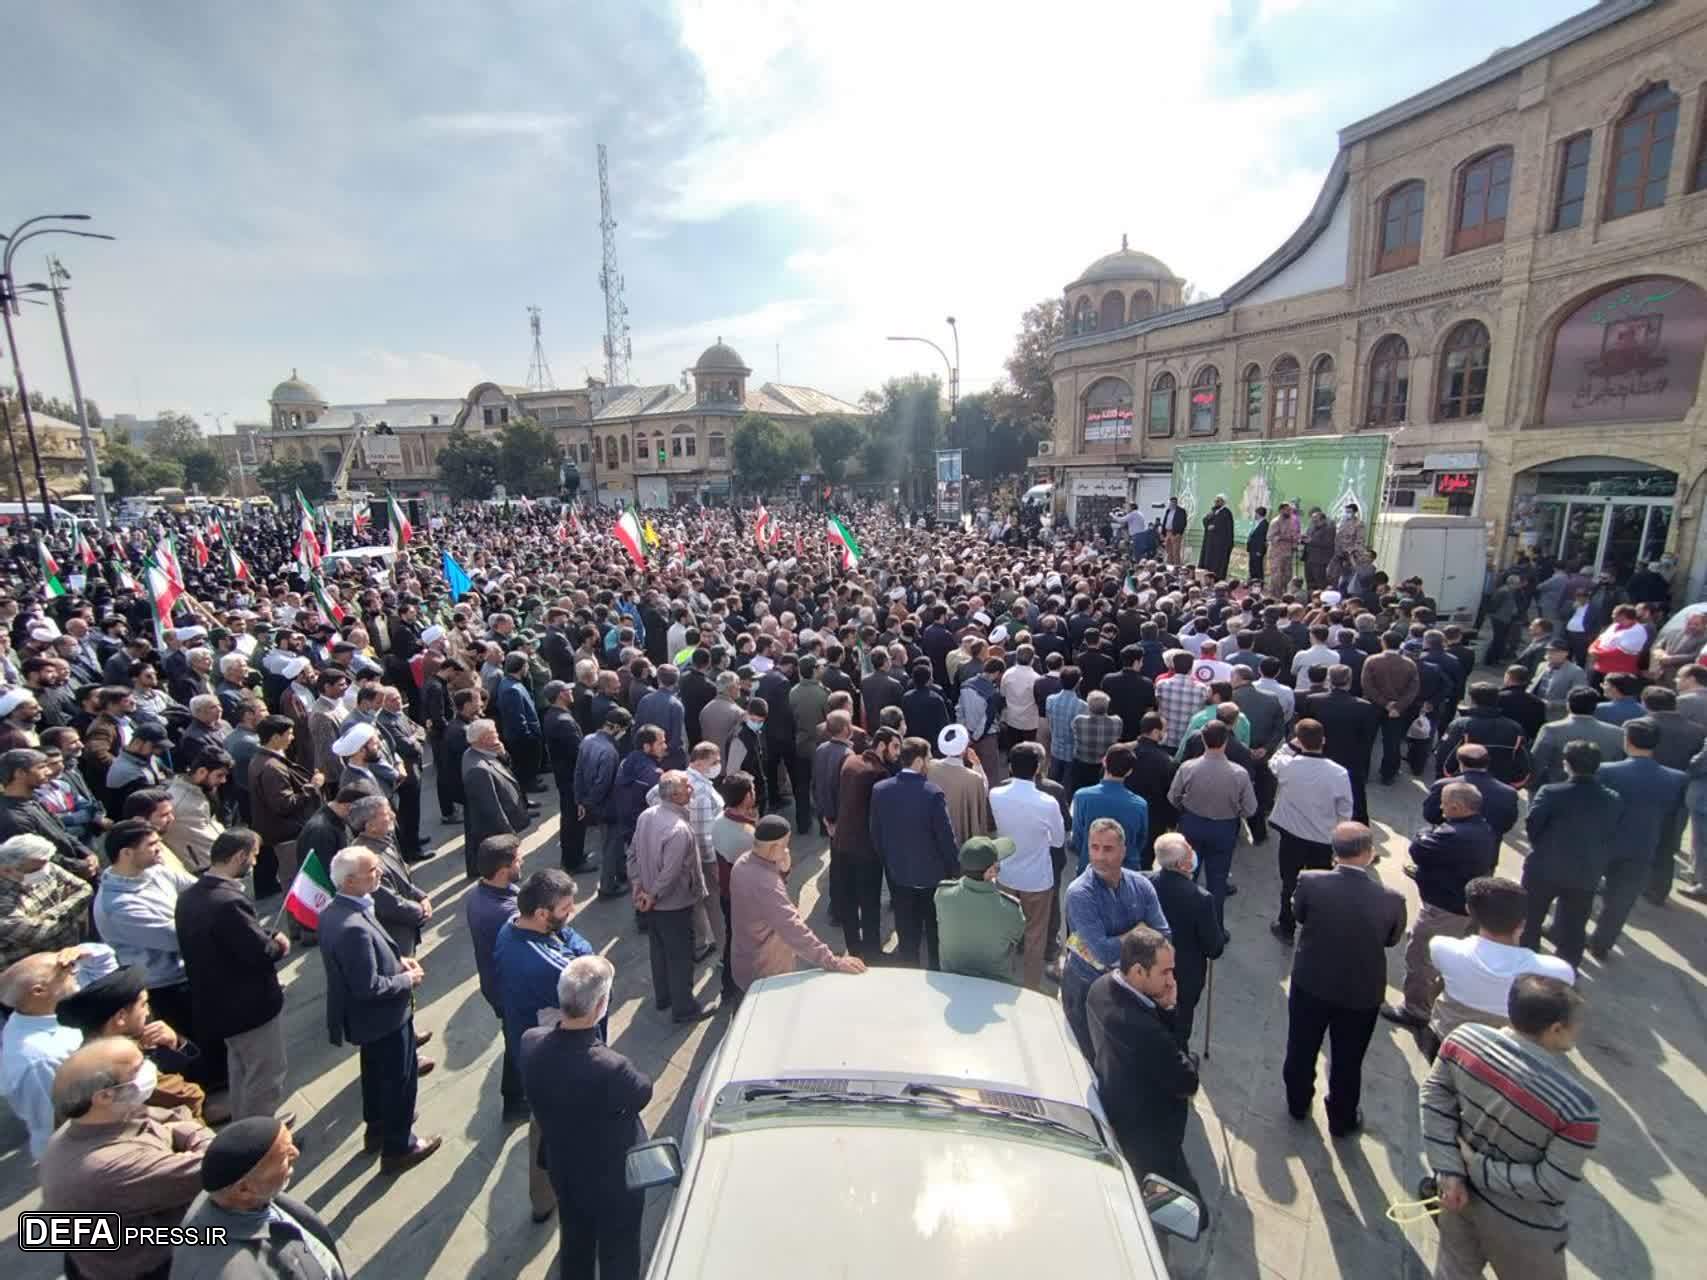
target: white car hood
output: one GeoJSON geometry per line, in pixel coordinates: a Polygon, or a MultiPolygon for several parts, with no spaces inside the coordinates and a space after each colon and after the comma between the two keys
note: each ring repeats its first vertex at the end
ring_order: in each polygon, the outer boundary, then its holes
{"type": "Polygon", "coordinates": [[[655,1258],[656,1274],[711,1280],[761,1280],[802,1275],[893,1280],[909,1277],[1034,1280],[1045,1275],[1164,1276],[1163,1265],[1148,1243],[1122,1170],[1084,1154],[989,1133],[959,1133],[935,1124],[836,1125],[793,1121],[773,1128],[749,1129],[705,1139],[691,1180],[677,1195],[692,1195],[693,1208],[668,1260],[655,1258]]]}

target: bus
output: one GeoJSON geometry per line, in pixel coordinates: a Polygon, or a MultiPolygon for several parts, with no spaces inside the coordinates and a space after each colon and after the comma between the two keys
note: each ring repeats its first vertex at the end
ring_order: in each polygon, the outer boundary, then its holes
{"type": "Polygon", "coordinates": [[[174,514],[184,514],[189,512],[190,508],[186,500],[186,490],[178,487],[164,487],[154,490],[153,497],[158,504],[174,514]]]}

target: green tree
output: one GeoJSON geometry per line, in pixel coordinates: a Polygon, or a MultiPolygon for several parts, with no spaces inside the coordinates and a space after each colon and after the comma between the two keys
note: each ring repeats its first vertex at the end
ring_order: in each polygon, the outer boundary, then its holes
{"type": "Polygon", "coordinates": [[[112,481],[115,497],[123,497],[148,494],[159,488],[183,486],[185,479],[183,464],[176,459],[153,456],[121,442],[108,444],[101,466],[101,474],[112,481]]]}
{"type": "Polygon", "coordinates": [[[183,452],[178,459],[182,465],[186,484],[195,486],[199,491],[209,494],[220,494],[226,491],[229,480],[229,469],[223,458],[211,448],[203,447],[183,452]]]}
{"type": "Polygon", "coordinates": [[[559,467],[563,458],[563,449],[552,434],[530,416],[512,420],[499,431],[497,477],[510,495],[535,497],[557,494],[559,467]]]}
{"type": "Polygon", "coordinates": [[[859,456],[862,473],[866,480],[873,483],[887,485],[892,482],[894,476],[895,452],[890,441],[880,436],[870,434],[860,447],[859,456]]]}
{"type": "Polygon", "coordinates": [[[865,439],[864,432],[853,422],[843,416],[829,416],[815,423],[811,432],[812,447],[823,475],[833,483],[840,483],[845,477],[848,460],[859,450],[865,439]]]}
{"type": "Polygon", "coordinates": [[[205,447],[201,426],[188,415],[174,411],[162,410],[156,414],[156,426],[148,440],[148,450],[158,455],[170,456],[182,460],[191,452],[205,447]]]}
{"type": "Polygon", "coordinates": [[[737,426],[732,440],[732,458],[735,472],[744,490],[763,494],[787,488],[799,472],[810,467],[810,447],[804,439],[787,433],[771,419],[760,415],[746,415],[737,426]]]}
{"type": "MultiPolygon", "coordinates": [[[[29,401],[32,411],[53,416],[74,424],[80,422],[74,402],[51,396],[45,396],[38,389],[29,393],[29,401]]],[[[100,430],[104,422],[98,406],[93,399],[85,397],[84,403],[89,415],[91,430],[100,430]]],[[[13,386],[0,384],[0,402],[7,404],[8,408],[16,410],[16,394],[13,386]]]]}
{"type": "Polygon", "coordinates": [[[1007,379],[998,388],[993,408],[998,418],[1019,425],[1041,436],[1047,434],[1054,415],[1054,394],[1050,366],[1051,350],[1064,334],[1062,307],[1060,298],[1047,298],[1023,312],[1021,331],[1016,337],[1014,349],[1006,361],[1007,379]]]}
{"type": "Polygon", "coordinates": [[[464,428],[453,430],[438,457],[440,474],[451,497],[456,500],[481,500],[491,497],[499,480],[500,452],[499,445],[489,438],[471,436],[464,428]]]}
{"type": "Polygon", "coordinates": [[[879,408],[870,425],[871,434],[887,443],[898,462],[896,473],[905,499],[917,506],[927,502],[934,490],[934,453],[942,440],[943,411],[939,378],[911,375],[905,378],[889,379],[882,388],[879,408]]]}
{"type": "Polygon", "coordinates": [[[312,460],[270,460],[260,465],[256,474],[256,481],[262,490],[273,496],[281,510],[289,510],[294,504],[295,495],[298,490],[311,502],[317,503],[331,497],[331,486],[321,467],[312,460]]]}

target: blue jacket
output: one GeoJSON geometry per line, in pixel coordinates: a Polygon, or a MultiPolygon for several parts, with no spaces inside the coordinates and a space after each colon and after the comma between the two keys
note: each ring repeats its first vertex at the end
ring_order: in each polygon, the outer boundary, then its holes
{"type": "Polygon", "coordinates": [[[502,1017],[502,1003],[497,982],[495,955],[498,935],[503,926],[517,914],[518,889],[514,884],[500,890],[481,882],[476,884],[465,901],[465,916],[476,964],[481,994],[502,1017]]]}
{"type": "Polygon", "coordinates": [[[346,1039],[357,1045],[369,1043],[397,1030],[413,1016],[413,986],[402,966],[396,944],[367,908],[341,893],[320,913],[317,924],[318,947],[326,972],[326,1014],[330,1043],[341,1046],[346,1039]]]}
{"type": "Polygon", "coordinates": [[[674,689],[658,688],[648,693],[641,698],[635,709],[634,725],[656,725],[665,731],[668,755],[681,761],[681,768],[686,766],[686,716],[684,704],[674,689]]]}
{"type": "Polygon", "coordinates": [[[660,781],[662,770],[658,761],[637,748],[630,751],[617,768],[608,818],[618,821],[631,831],[645,808],[647,792],[660,781]]]}
{"type": "Polygon", "coordinates": [[[537,740],[541,735],[540,721],[531,691],[525,685],[511,677],[505,676],[499,680],[495,702],[500,733],[506,742],[537,740]]]}
{"type": "Polygon", "coordinates": [[[620,753],[614,740],[602,731],[595,731],[584,738],[577,758],[574,781],[575,801],[587,809],[586,820],[593,823],[604,822],[609,815],[614,794],[614,783],[620,760],[620,753]]]}
{"type": "Polygon", "coordinates": [[[1614,861],[1627,858],[1647,862],[1653,858],[1663,836],[1683,803],[1688,776],[1683,771],[1663,766],[1651,757],[1633,757],[1600,767],[1595,776],[1602,785],[1618,793],[1625,803],[1620,819],[1614,861]]]}
{"type": "Polygon", "coordinates": [[[871,793],[869,829],[873,845],[894,883],[915,888],[933,888],[943,880],[958,876],[959,857],[944,793],[921,773],[908,769],[878,783],[871,793]]]}
{"type": "Polygon", "coordinates": [[[593,947],[568,925],[556,934],[543,934],[516,927],[513,917],[499,928],[493,958],[493,970],[506,1037],[511,1046],[518,1046],[523,1033],[539,1024],[539,1011],[558,1009],[557,982],[563,970],[574,957],[593,954],[593,947]]]}
{"type": "Polygon", "coordinates": [[[1088,833],[1091,823],[1101,817],[1111,817],[1120,822],[1127,838],[1123,867],[1136,872],[1141,868],[1142,853],[1148,842],[1148,806],[1145,800],[1128,789],[1124,780],[1105,779],[1093,786],[1081,788],[1074,794],[1071,807],[1072,821],[1068,847],[1077,852],[1079,872],[1088,865],[1088,833]]]}

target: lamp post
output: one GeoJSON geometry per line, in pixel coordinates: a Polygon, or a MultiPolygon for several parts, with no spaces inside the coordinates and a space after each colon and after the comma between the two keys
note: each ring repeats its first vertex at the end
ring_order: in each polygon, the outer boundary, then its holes
{"type": "Polygon", "coordinates": [[[57,257],[49,257],[50,290],[53,295],[76,409],[78,413],[81,438],[90,493],[94,496],[97,521],[103,532],[110,529],[108,510],[98,466],[98,460],[86,405],[82,392],[69,332],[64,298],[65,286],[71,278],[57,257]]]}
{"type": "Polygon", "coordinates": [[[955,318],[949,315],[947,322],[952,332],[955,356],[952,361],[941,345],[929,338],[909,335],[890,335],[885,340],[893,342],[917,342],[930,346],[943,360],[949,376],[950,412],[950,428],[957,426],[957,411],[959,372],[959,356],[958,331],[955,318]]]}
{"type": "Polygon", "coordinates": [[[0,258],[0,316],[4,316],[4,326],[14,370],[15,384],[35,465],[35,473],[43,511],[44,529],[51,529],[50,501],[35,435],[32,413],[11,318],[19,312],[17,291],[13,288],[12,257],[23,243],[39,235],[55,233],[110,240],[112,236],[53,226],[26,232],[25,228],[42,221],[88,221],[91,215],[81,214],[59,215],[39,215],[19,223],[10,235],[3,237],[6,242],[4,253],[0,258]]]}

